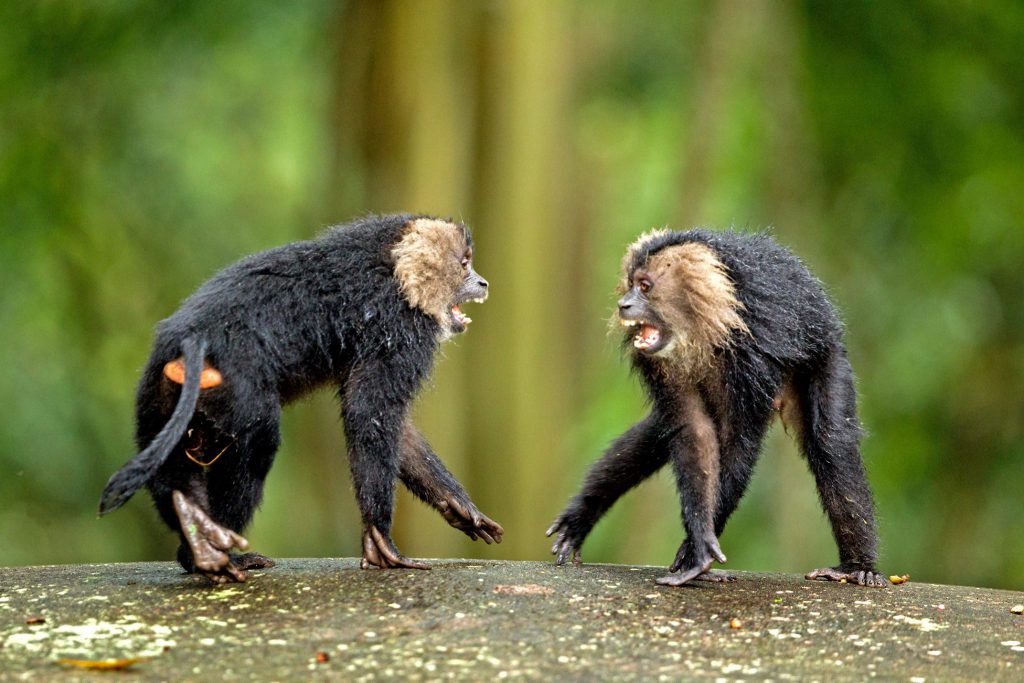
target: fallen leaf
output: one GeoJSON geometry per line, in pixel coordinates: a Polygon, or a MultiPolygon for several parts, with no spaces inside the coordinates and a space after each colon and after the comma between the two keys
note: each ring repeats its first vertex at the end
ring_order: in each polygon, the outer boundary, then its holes
{"type": "Polygon", "coordinates": [[[731,629],[738,629],[742,628],[742,623],[739,619],[735,618],[731,618],[729,621],[729,625],[731,629]]]}
{"type": "Polygon", "coordinates": [[[1019,604],[1011,607],[1010,612],[1019,615],[1024,614],[1024,604],[1019,604]]]}
{"type": "Polygon", "coordinates": [[[322,652],[317,652],[315,658],[318,663],[325,663],[329,661],[330,657],[328,653],[320,651],[322,652]]]}
{"type": "Polygon", "coordinates": [[[896,575],[890,576],[889,579],[891,583],[897,585],[905,583],[909,580],[909,574],[905,574],[900,576],[896,575]]]}
{"type": "Polygon", "coordinates": [[[82,669],[102,671],[105,670],[123,670],[142,662],[147,661],[148,658],[102,659],[104,660],[85,660],[61,658],[56,660],[58,664],[82,669]]]}
{"type": "Polygon", "coordinates": [[[25,622],[28,625],[35,625],[44,624],[46,621],[45,617],[35,615],[27,618],[25,622]]]}

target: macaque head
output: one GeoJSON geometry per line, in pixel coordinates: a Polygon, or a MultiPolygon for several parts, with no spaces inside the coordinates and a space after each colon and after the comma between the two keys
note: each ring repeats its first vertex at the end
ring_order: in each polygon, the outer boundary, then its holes
{"type": "Polygon", "coordinates": [[[628,330],[626,340],[637,353],[654,356],[681,355],[688,360],[709,361],[716,348],[727,345],[733,332],[748,329],[740,316],[742,305],[736,295],[736,288],[725,267],[710,246],[698,241],[686,240],[686,234],[661,230],[646,234],[631,245],[623,261],[623,278],[620,284],[617,318],[620,324],[628,330]]]}
{"type": "Polygon", "coordinates": [[[437,320],[445,336],[465,331],[471,319],[462,312],[461,306],[470,301],[482,303],[488,296],[488,282],[472,269],[473,247],[471,236],[465,227],[448,221],[430,218],[419,218],[407,222],[402,236],[391,251],[395,266],[394,272],[402,293],[411,307],[420,309],[437,320]]]}

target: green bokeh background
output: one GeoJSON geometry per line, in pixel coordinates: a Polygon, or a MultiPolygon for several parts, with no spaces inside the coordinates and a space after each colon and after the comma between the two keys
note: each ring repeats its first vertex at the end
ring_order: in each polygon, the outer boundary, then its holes
{"type": "MultiPolygon", "coordinates": [[[[553,0],[224,2],[16,0],[0,8],[0,565],[171,559],[176,544],[141,495],[108,519],[95,517],[98,495],[109,475],[133,453],[133,390],[156,323],[214,271],[247,253],[299,239],[365,212],[420,211],[461,218],[475,228],[478,269],[494,284],[490,301],[472,310],[473,330],[446,346],[416,409],[423,429],[484,510],[506,526],[507,541],[497,548],[471,543],[403,492],[398,501],[395,538],[406,555],[534,559],[548,557],[543,531],[606,444],[643,414],[642,398],[607,328],[620,254],[637,233],[663,225],[768,229],[806,259],[844,312],[868,435],[863,448],[878,503],[883,570],[929,581],[1020,588],[1024,583],[1024,87],[1024,5],[1015,0],[871,2],[553,0]]],[[[277,556],[357,555],[359,529],[336,408],[328,391],[286,411],[285,440],[249,538],[256,549],[277,556]]],[[[804,464],[781,428],[774,429],[750,490],[721,540],[733,568],[800,571],[835,562],[835,549],[804,464]]],[[[617,504],[584,547],[587,561],[667,564],[683,535],[670,476],[663,472],[617,504]]]]}

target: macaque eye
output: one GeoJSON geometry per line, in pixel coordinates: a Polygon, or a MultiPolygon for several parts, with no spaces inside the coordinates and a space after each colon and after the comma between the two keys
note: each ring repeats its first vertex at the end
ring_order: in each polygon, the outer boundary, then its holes
{"type": "Polygon", "coordinates": [[[651,290],[653,286],[652,282],[646,279],[642,279],[637,282],[637,286],[643,294],[647,294],[651,290]]]}
{"type": "Polygon", "coordinates": [[[464,255],[461,261],[461,264],[464,270],[468,270],[469,269],[472,257],[472,253],[468,250],[464,255]]]}

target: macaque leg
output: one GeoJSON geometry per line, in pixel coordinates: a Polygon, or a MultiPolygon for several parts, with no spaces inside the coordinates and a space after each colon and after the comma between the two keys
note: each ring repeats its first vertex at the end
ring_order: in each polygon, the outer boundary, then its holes
{"type": "Polygon", "coordinates": [[[481,538],[487,543],[500,543],[504,532],[502,526],[481,513],[460,484],[448,470],[423,436],[410,421],[406,420],[403,431],[399,477],[403,483],[416,497],[435,508],[451,526],[463,532],[473,540],[481,538]]]}
{"type": "Polygon", "coordinates": [[[556,555],[556,564],[560,565],[570,558],[577,564],[581,562],[580,549],[586,537],[605,512],[626,492],[662,468],[668,459],[668,442],[678,429],[658,413],[654,412],[616,439],[589,471],[580,490],[546,532],[547,537],[557,534],[551,552],[556,555]]]}
{"type": "Polygon", "coordinates": [[[190,562],[196,573],[200,573],[216,583],[243,582],[247,577],[243,570],[235,566],[229,553],[234,547],[243,550],[249,548],[247,540],[234,532],[215,523],[202,508],[187,498],[181,491],[175,490],[172,494],[172,500],[180,525],[183,544],[179,552],[179,561],[183,560],[182,554],[186,551],[186,543],[190,562]]]}
{"type": "MultiPolygon", "coordinates": [[[[733,432],[728,440],[720,443],[721,460],[719,478],[718,492],[714,516],[714,530],[716,538],[721,536],[728,520],[736,509],[747,488],[760,452],[761,443],[772,415],[766,409],[759,415],[751,415],[746,422],[748,426],[743,432],[733,432]]],[[[719,583],[736,581],[736,576],[719,570],[709,569],[692,580],[719,583]]],[[[689,536],[681,546],[669,571],[676,572],[683,567],[686,555],[690,554],[692,543],[689,536]]],[[[737,424],[733,423],[730,428],[737,429],[737,424]]]]}
{"type": "Polygon", "coordinates": [[[718,495],[720,463],[719,443],[714,423],[697,392],[692,392],[683,397],[682,408],[685,425],[673,442],[672,462],[680,495],[687,538],[681,547],[686,549],[679,572],[658,579],[659,584],[676,586],[684,584],[708,571],[713,561],[726,562],[726,557],[719,546],[715,532],[714,517],[718,495]]]}
{"type": "Polygon", "coordinates": [[[392,521],[396,480],[400,469],[402,440],[407,400],[401,401],[400,372],[383,361],[365,361],[351,372],[344,388],[342,412],[349,454],[349,463],[363,524],[361,567],[430,569],[428,565],[406,557],[399,552],[390,535],[392,521]]]}
{"type": "Polygon", "coordinates": [[[839,551],[840,564],[835,567],[813,570],[805,578],[848,582],[871,587],[885,587],[889,581],[875,568],[876,554],[876,540],[873,501],[859,450],[860,426],[856,413],[856,399],[852,373],[844,349],[836,348],[825,363],[797,386],[803,422],[802,441],[809,466],[815,478],[821,502],[829,518],[839,551]]]}
{"type": "MultiPolygon", "coordinates": [[[[267,400],[262,408],[257,410],[250,398],[248,409],[242,414],[235,414],[231,420],[238,430],[245,430],[223,446],[217,443],[206,456],[222,454],[206,472],[206,481],[209,500],[208,507],[211,518],[228,528],[240,532],[249,524],[262,498],[265,481],[280,442],[279,427],[280,407],[276,400],[267,400]]],[[[275,561],[259,553],[231,554],[232,566],[241,571],[273,567],[275,561]]]]}

